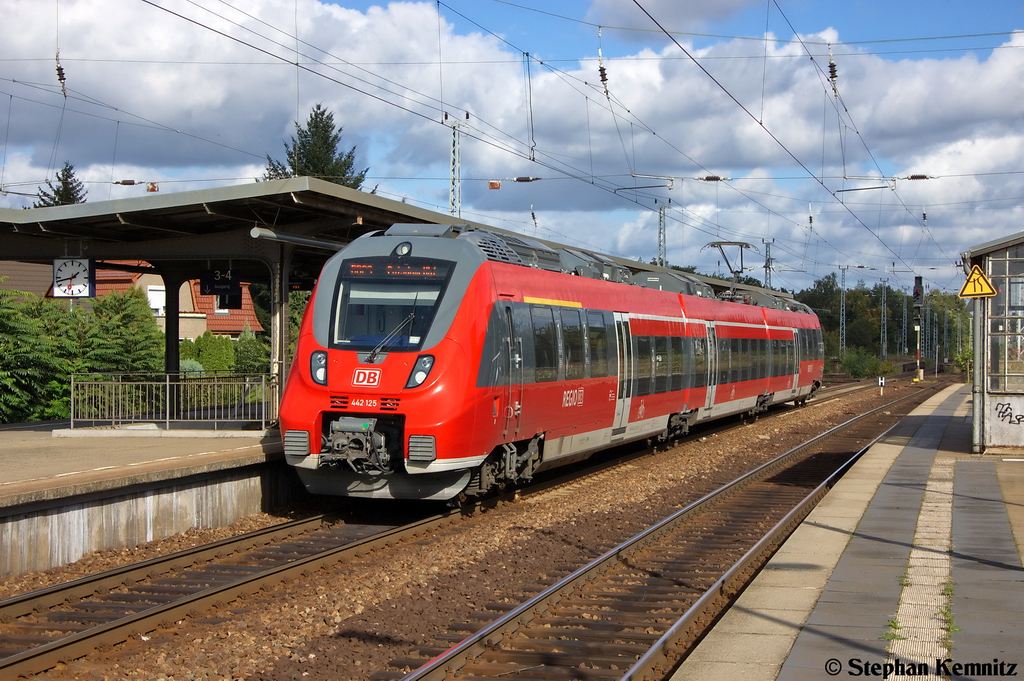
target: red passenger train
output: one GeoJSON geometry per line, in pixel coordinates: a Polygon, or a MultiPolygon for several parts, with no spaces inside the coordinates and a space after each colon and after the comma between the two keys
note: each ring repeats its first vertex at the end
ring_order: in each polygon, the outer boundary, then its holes
{"type": "Polygon", "coordinates": [[[611,445],[651,437],[666,439],[684,434],[693,423],[740,413],[756,414],[775,402],[805,402],[822,385],[823,349],[818,318],[803,304],[754,292],[735,295],[732,302],[717,299],[708,285],[679,273],[634,274],[600,255],[568,249],[555,251],[537,242],[457,225],[402,225],[358,238],[326,262],[306,312],[280,410],[286,457],[311,493],[362,497],[439,500],[484,494],[495,488],[524,481],[540,471],[575,462],[611,445]]]}

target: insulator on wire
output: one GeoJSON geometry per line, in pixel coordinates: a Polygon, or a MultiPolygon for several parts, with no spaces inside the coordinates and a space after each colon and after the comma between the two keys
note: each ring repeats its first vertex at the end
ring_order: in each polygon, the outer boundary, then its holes
{"type": "Polygon", "coordinates": [[[828,45],[829,59],[829,80],[835,96],[838,98],[837,81],[838,80],[837,67],[834,60],[831,44],[828,45]]]}
{"type": "Polygon", "coordinates": [[[59,61],[59,51],[56,56],[56,71],[58,80],[61,86],[62,93],[65,98],[67,97],[66,82],[66,76],[63,68],[59,61]]]}

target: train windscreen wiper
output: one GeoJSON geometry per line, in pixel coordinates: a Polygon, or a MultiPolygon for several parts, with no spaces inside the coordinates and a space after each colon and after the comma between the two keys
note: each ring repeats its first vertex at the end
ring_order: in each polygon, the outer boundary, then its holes
{"type": "Polygon", "coordinates": [[[375,346],[366,357],[364,361],[371,364],[374,363],[379,353],[403,331],[408,326],[412,323],[415,318],[415,307],[413,312],[412,312],[375,346]]]}

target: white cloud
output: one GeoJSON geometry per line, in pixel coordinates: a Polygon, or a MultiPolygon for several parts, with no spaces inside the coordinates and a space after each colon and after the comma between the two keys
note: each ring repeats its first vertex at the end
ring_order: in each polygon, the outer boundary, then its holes
{"type": "MultiPolygon", "coordinates": [[[[718,0],[714,2],[708,2],[701,0],[644,0],[639,4],[669,31],[693,31],[705,28],[709,23],[728,19],[747,8],[757,4],[751,0],[718,0]]],[[[608,26],[620,26],[645,28],[652,25],[650,18],[635,3],[618,0],[595,0],[588,15],[588,19],[597,23],[608,26]]]]}
{"type": "MultiPolygon", "coordinates": [[[[578,63],[531,64],[499,39],[479,31],[461,33],[428,2],[393,3],[363,12],[309,0],[293,4],[259,0],[244,4],[252,19],[218,2],[202,2],[223,19],[182,0],[162,0],[160,4],[195,20],[195,24],[145,4],[104,0],[62,0],[57,31],[54,13],[27,2],[7,3],[0,33],[0,128],[7,136],[2,180],[10,191],[34,189],[69,159],[88,186],[91,201],[130,195],[139,188],[111,186],[111,179],[159,181],[163,192],[250,180],[260,174],[267,155],[283,158],[283,143],[318,101],[330,109],[344,128],[343,145],[357,147],[357,163],[386,197],[408,194],[414,203],[445,207],[451,130],[440,122],[443,110],[462,121],[463,215],[551,239],[649,260],[656,252],[657,209],[652,199],[672,202],[669,260],[713,269],[713,256],[699,250],[707,241],[778,239],[773,255],[802,286],[844,264],[866,264],[884,277],[884,267],[948,267],[947,280],[960,276],[948,261],[967,247],[1016,230],[1021,183],[1024,38],[1014,37],[984,60],[970,54],[894,60],[844,47],[837,53],[841,102],[828,88],[826,43],[841,40],[841,30],[825,27],[803,37],[816,53],[812,61],[797,42],[762,43],[729,39],[691,52],[719,85],[675,46],[650,37],[627,57],[604,60],[612,103],[605,99],[594,55],[581,55],[578,63]],[[918,182],[898,181],[895,191],[830,192],[873,183],[841,177],[900,176],[923,172],[941,179],[918,182]],[[486,190],[487,179],[539,176],[544,181],[486,190]],[[669,183],[630,175],[672,176],[673,188],[612,192],[612,188],[669,183]],[[53,67],[57,43],[70,97],[63,100],[53,67]],[[695,182],[692,178],[711,173],[734,178],[730,183],[695,182]],[[301,68],[294,66],[297,18],[301,68]],[[928,210],[927,231],[919,217],[928,210]]],[[[688,30],[733,16],[750,2],[700,3],[651,0],[643,4],[672,30],[688,30]]],[[[605,25],[639,25],[634,4],[596,0],[589,17],[605,25]]],[[[32,199],[9,193],[0,206],[26,206],[32,199]]]]}

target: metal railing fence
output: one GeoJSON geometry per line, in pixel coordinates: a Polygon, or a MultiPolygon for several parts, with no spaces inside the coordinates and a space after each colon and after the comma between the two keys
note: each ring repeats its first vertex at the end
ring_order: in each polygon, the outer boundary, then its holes
{"type": "Polygon", "coordinates": [[[73,374],[71,380],[70,427],[154,423],[168,429],[175,425],[209,425],[214,429],[242,428],[258,426],[263,431],[278,419],[279,387],[276,377],[271,375],[206,372],[200,376],[192,374],[134,373],[73,374]]]}

